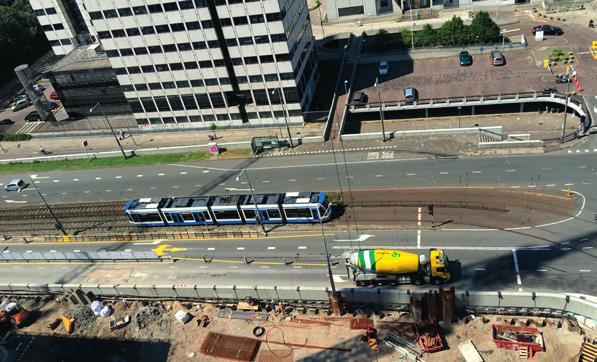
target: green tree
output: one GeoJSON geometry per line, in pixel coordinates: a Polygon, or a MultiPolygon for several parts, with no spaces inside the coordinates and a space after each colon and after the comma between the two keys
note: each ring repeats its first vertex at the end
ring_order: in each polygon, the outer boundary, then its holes
{"type": "Polygon", "coordinates": [[[11,6],[0,6],[0,47],[4,56],[0,57],[0,79],[5,80],[14,76],[14,67],[23,63],[32,63],[43,54],[49,50],[49,45],[33,11],[30,6],[28,1],[24,0],[16,0],[11,6]]]}
{"type": "Polygon", "coordinates": [[[501,37],[500,30],[499,26],[492,20],[487,12],[481,11],[475,15],[469,28],[470,35],[473,41],[477,43],[487,44],[501,41],[501,37]]]}
{"type": "Polygon", "coordinates": [[[415,43],[416,47],[426,47],[433,46],[437,45],[437,37],[436,30],[429,24],[425,24],[422,30],[415,32],[415,43]]]}
{"type": "Polygon", "coordinates": [[[444,23],[437,31],[439,40],[440,40],[442,45],[452,46],[456,46],[468,44],[469,40],[469,32],[467,28],[460,17],[453,16],[452,19],[444,23]]]}

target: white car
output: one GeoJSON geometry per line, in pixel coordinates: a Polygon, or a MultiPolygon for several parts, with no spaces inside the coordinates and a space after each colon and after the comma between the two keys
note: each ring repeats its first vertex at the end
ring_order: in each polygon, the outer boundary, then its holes
{"type": "Polygon", "coordinates": [[[385,61],[381,61],[378,68],[379,75],[387,75],[389,72],[389,67],[388,62],[384,60],[385,61]]]}
{"type": "Polygon", "coordinates": [[[7,191],[16,191],[20,192],[20,191],[28,186],[26,182],[21,179],[15,179],[6,184],[4,190],[7,191]]]}

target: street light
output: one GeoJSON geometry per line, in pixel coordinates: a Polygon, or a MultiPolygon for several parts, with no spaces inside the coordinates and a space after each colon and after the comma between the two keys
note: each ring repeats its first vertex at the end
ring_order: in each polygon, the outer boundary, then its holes
{"type": "Polygon", "coordinates": [[[411,47],[413,51],[414,49],[414,28],[415,24],[413,20],[413,13],[412,4],[412,0],[410,0],[409,3],[410,20],[412,24],[411,27],[411,47]]]}
{"type": "Polygon", "coordinates": [[[55,222],[55,228],[63,233],[63,235],[67,236],[68,235],[66,231],[61,223],[43,196],[34,180],[30,179],[31,183],[35,189],[49,212],[53,218],[55,222]]]}
{"type": "Polygon", "coordinates": [[[348,92],[347,88],[348,80],[344,80],[344,85],[345,93],[347,96],[348,92]]]}
{"type": "MultiPolygon", "coordinates": [[[[564,143],[565,132],[567,119],[567,111],[569,98],[570,90],[570,79],[568,79],[567,83],[567,87],[565,101],[564,115],[563,122],[562,131],[561,133],[560,144],[564,143]]],[[[570,71],[566,72],[569,73],[569,72],[570,71]]]]}
{"type": "Polygon", "coordinates": [[[381,100],[381,92],[378,86],[378,77],[376,77],[374,87],[377,89],[378,93],[379,102],[380,112],[381,127],[382,133],[382,141],[384,142],[386,141],[385,130],[384,119],[383,104],[381,100]]]}
{"type": "Polygon", "coordinates": [[[242,168],[241,173],[235,178],[236,182],[239,182],[240,178],[240,176],[244,173],[245,176],[247,180],[251,194],[251,195],[255,209],[255,219],[257,224],[261,226],[262,231],[267,237],[267,233],[259,215],[259,210],[254,193],[250,179],[248,173],[245,168],[242,168]]]}
{"type": "Polygon", "coordinates": [[[458,118],[458,128],[461,128],[461,111],[462,107],[460,106],[458,106],[458,113],[459,111],[458,118]]]}
{"type": "Polygon", "coordinates": [[[287,130],[290,144],[291,149],[292,148],[294,147],[290,129],[289,126],[287,117],[286,112],[284,99],[282,97],[282,93],[281,88],[277,88],[271,91],[272,96],[278,89],[280,91],[278,92],[281,105],[287,130]]]}
{"type": "Polygon", "coordinates": [[[127,158],[127,156],[122,145],[119,140],[105,112],[104,111],[102,106],[100,102],[99,102],[89,110],[89,113],[91,113],[98,107],[99,107],[115,139],[117,144],[125,159],[127,158]]]}

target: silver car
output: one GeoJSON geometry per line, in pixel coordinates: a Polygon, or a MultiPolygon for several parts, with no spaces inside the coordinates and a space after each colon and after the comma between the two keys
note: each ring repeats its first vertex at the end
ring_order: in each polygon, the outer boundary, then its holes
{"type": "Polygon", "coordinates": [[[496,66],[504,65],[506,61],[504,55],[499,51],[495,50],[490,53],[490,58],[493,65],[496,66]]]}
{"type": "Polygon", "coordinates": [[[20,191],[28,186],[26,182],[21,179],[15,179],[6,184],[4,190],[7,191],[16,191],[20,192],[20,191]]]}

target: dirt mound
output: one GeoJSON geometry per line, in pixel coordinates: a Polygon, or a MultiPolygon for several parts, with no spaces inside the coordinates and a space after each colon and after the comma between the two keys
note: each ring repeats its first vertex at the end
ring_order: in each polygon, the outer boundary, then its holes
{"type": "Polygon", "coordinates": [[[153,329],[160,330],[164,331],[169,329],[171,325],[171,321],[165,309],[158,305],[149,305],[140,308],[136,314],[133,319],[133,324],[137,330],[142,330],[150,326],[153,329]]]}
{"type": "Polygon", "coordinates": [[[93,313],[89,307],[90,306],[79,306],[71,309],[66,312],[64,316],[75,318],[75,330],[78,332],[82,332],[88,329],[93,325],[97,318],[93,313]]]}

